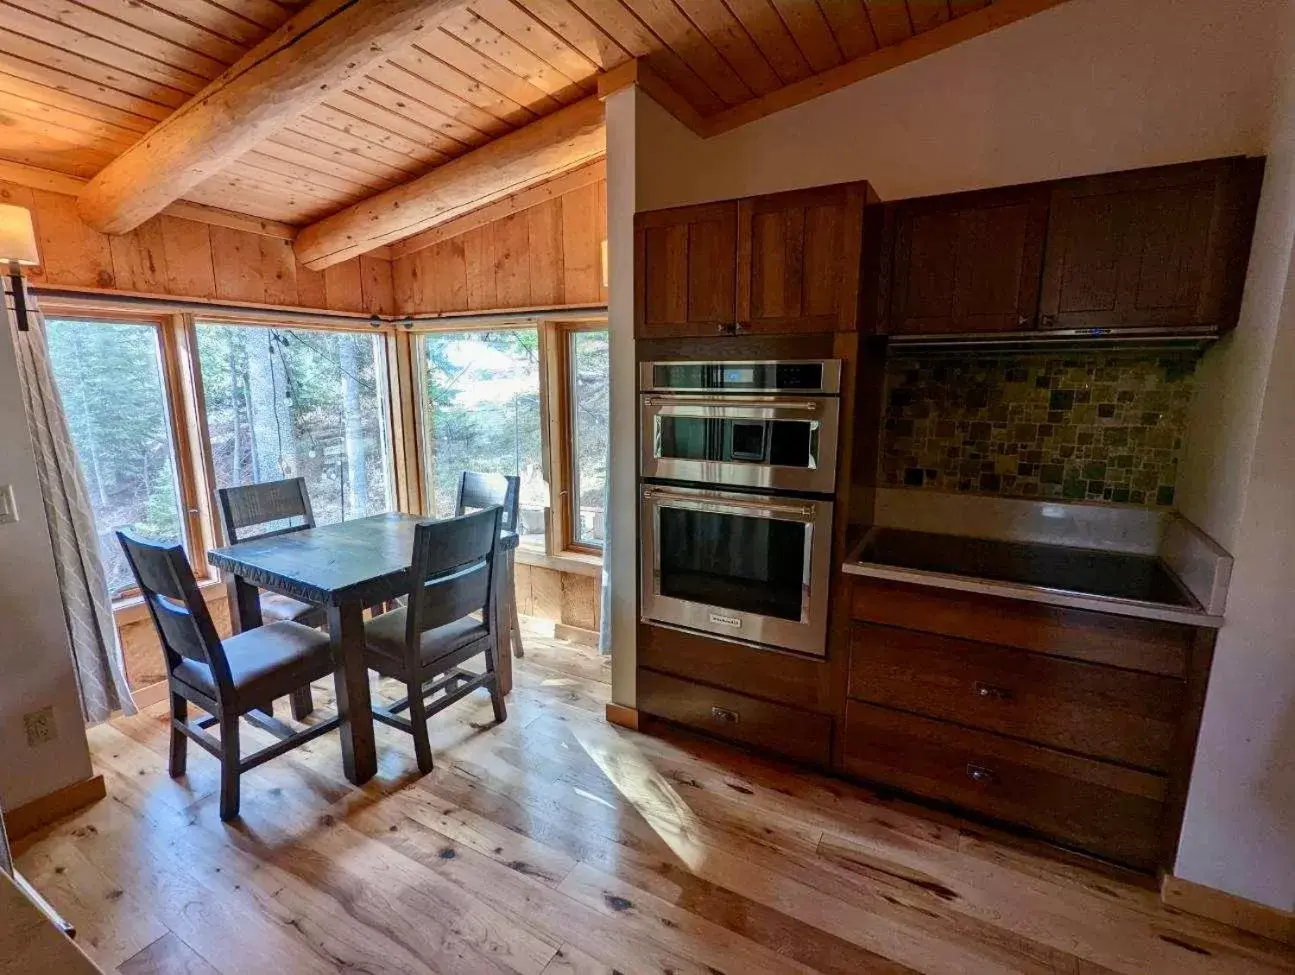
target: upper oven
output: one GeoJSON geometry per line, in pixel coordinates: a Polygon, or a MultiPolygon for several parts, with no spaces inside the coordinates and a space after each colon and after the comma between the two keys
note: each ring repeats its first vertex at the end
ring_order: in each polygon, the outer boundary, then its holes
{"type": "Polygon", "coordinates": [[[641,469],[643,477],[743,487],[830,494],[835,490],[838,445],[840,362],[827,360],[784,362],[655,362],[641,365],[641,469]]]}

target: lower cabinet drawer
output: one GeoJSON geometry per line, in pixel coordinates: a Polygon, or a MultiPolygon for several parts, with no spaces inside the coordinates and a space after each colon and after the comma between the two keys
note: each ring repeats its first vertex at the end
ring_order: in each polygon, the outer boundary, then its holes
{"type": "Polygon", "coordinates": [[[1024,827],[1053,840],[1142,870],[1155,868],[1166,783],[1162,777],[1055,751],[1051,749],[851,700],[847,705],[843,766],[850,774],[1024,827]]]}
{"type": "Polygon", "coordinates": [[[1055,656],[892,627],[857,624],[851,630],[850,697],[1029,740],[1037,743],[1156,771],[1166,770],[1184,703],[1185,682],[1172,678],[1065,659],[1055,656]]]}
{"type": "Polygon", "coordinates": [[[710,687],[640,668],[637,673],[637,707],[643,713],[673,721],[716,736],[809,763],[826,766],[829,760],[832,729],[832,717],[762,700],[734,692],[710,687]]]}

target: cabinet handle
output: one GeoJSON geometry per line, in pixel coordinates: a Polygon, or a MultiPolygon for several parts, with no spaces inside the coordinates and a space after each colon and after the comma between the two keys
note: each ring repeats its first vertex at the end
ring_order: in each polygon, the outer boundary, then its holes
{"type": "Polygon", "coordinates": [[[728,724],[736,724],[739,719],[738,712],[717,706],[712,706],[711,711],[711,715],[714,720],[728,724]]]}
{"type": "Polygon", "coordinates": [[[732,327],[735,334],[740,333],[746,330],[746,327],[740,322],[735,322],[732,327]]]}
{"type": "Polygon", "coordinates": [[[1056,315],[1042,315],[1039,320],[1041,328],[1052,328],[1056,323],[1056,315]]]}
{"type": "Polygon", "coordinates": [[[979,697],[984,699],[1001,701],[1010,699],[1013,695],[1010,689],[994,685],[979,681],[974,684],[975,694],[979,697]]]}
{"type": "Polygon", "coordinates": [[[716,325],[716,329],[719,334],[726,334],[728,331],[728,325],[724,323],[720,323],[716,325]]]}
{"type": "Polygon", "coordinates": [[[966,773],[969,778],[978,783],[993,783],[997,781],[997,776],[995,772],[987,767],[971,763],[966,766],[966,773]]]}
{"type": "Polygon", "coordinates": [[[1026,315],[1019,315],[1018,318],[1017,323],[1019,327],[1026,327],[1030,322],[1030,317],[1026,315]]]}

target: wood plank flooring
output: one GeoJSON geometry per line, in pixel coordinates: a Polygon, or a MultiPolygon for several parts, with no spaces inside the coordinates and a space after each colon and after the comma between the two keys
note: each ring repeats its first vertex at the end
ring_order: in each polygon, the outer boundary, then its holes
{"type": "MultiPolygon", "coordinates": [[[[603,657],[530,631],[504,726],[494,726],[484,692],[432,720],[437,770],[420,778],[409,737],[379,726],[380,774],[359,790],[343,780],[338,742],[330,735],[244,776],[241,822],[219,822],[216,763],[193,748],[186,779],[168,778],[166,712],[162,706],[91,730],[95,765],[108,778],[109,798],[21,844],[17,865],[80,930],[79,944],[107,971],[122,973],[444,973],[745,975],[749,973],[1066,973],[1295,973],[1295,951],[1162,906],[1154,891],[1029,852],[977,828],[955,828],[844,783],[698,740],[649,738],[604,723],[609,675],[603,657]]],[[[320,684],[315,700],[330,709],[329,689],[320,684]]]]}

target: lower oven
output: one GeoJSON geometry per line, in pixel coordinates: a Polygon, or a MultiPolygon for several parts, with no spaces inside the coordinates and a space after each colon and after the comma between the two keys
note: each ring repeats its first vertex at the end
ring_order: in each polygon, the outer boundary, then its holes
{"type": "Polygon", "coordinates": [[[736,641],[821,656],[825,656],[833,505],[831,501],[648,484],[642,490],[642,523],[641,607],[644,621],[681,627],[736,641]]]}

